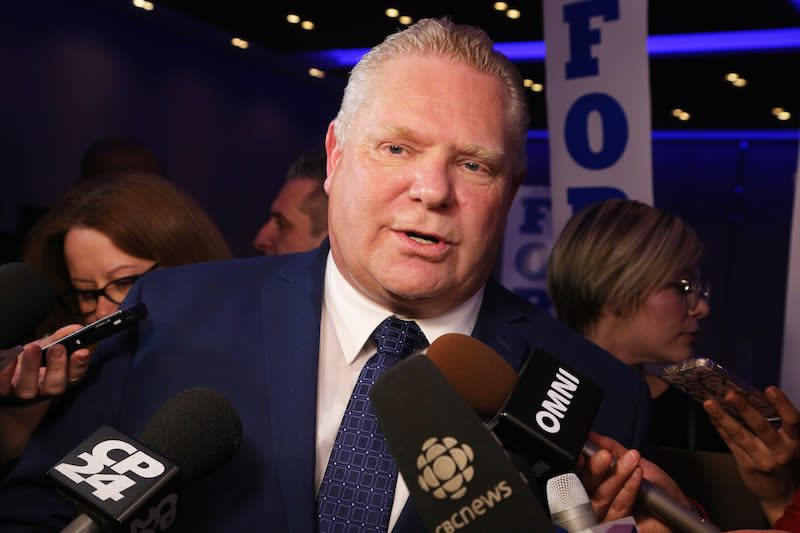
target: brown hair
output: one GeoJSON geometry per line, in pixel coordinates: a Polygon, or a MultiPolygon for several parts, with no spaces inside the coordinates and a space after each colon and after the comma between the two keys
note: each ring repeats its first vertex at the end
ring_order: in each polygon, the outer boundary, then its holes
{"type": "MultiPolygon", "coordinates": [[[[163,267],[232,258],[232,254],[221,233],[209,216],[186,194],[165,179],[151,174],[125,174],[105,181],[81,183],[75,186],[57,201],[53,207],[35,224],[26,237],[22,260],[44,273],[59,294],[71,286],[69,273],[65,262],[63,245],[66,233],[73,227],[80,226],[94,229],[108,236],[114,245],[131,256],[153,260],[163,267]]],[[[75,321],[73,317],[57,316],[48,321],[49,329],[75,321]]]]}

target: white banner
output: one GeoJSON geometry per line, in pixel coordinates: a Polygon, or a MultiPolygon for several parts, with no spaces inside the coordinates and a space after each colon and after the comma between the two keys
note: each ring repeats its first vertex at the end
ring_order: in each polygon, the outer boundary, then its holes
{"type": "Polygon", "coordinates": [[[546,51],[546,86],[550,149],[553,228],[556,236],[572,214],[589,203],[611,197],[627,197],[653,204],[649,78],[647,43],[647,2],[640,0],[544,0],[544,31],[546,51]]]}
{"type": "Polygon", "coordinates": [[[525,297],[532,303],[553,313],[547,291],[546,283],[547,265],[553,240],[550,202],[550,188],[545,186],[521,185],[516,195],[509,213],[502,251],[502,266],[501,281],[508,288],[519,295],[525,297]]]}
{"type": "Polygon", "coordinates": [[[800,157],[794,180],[794,194],[793,213],[787,282],[781,369],[780,387],[787,395],[794,405],[800,407],[800,185],[800,157]]]}

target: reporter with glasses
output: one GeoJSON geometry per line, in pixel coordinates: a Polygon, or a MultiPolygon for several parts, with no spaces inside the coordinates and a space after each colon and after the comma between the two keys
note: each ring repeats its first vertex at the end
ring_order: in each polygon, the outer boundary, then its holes
{"type": "Polygon", "coordinates": [[[153,270],[193,263],[229,259],[232,255],[220,231],[206,213],[188,196],[163,178],[149,174],[124,174],[106,180],[78,184],[65,194],[30,231],[25,242],[22,260],[44,273],[59,296],[58,303],[39,329],[41,339],[26,345],[17,362],[0,371],[0,465],[8,465],[21,454],[32,433],[50,406],[52,397],[59,396],[84,377],[89,365],[93,347],[77,350],[68,357],[64,348],[59,344],[48,350],[46,367],[40,367],[41,347],[116,311],[135,281],[153,270]]]}
{"type": "Polygon", "coordinates": [[[700,332],[700,321],[710,313],[711,287],[701,276],[700,264],[705,249],[695,231],[681,219],[659,209],[634,200],[610,199],[587,206],[569,220],[554,244],[548,266],[548,290],[560,320],[641,373],[648,383],[654,400],[653,437],[659,446],[696,450],[700,446],[716,452],[730,448],[744,485],[756,498],[766,518],[772,525],[791,501],[800,471],[800,414],[777,387],[769,387],[765,392],[783,418],[783,427],[775,428],[745,400],[730,392],[726,399],[748,424],[744,427],[710,399],[702,406],[658,377],[656,368],[695,357],[692,346],[700,332]],[[711,417],[704,416],[703,407],[711,417]]]}
{"type": "Polygon", "coordinates": [[[578,213],[567,223],[552,249],[548,266],[548,290],[559,319],[644,375],[654,398],[665,392],[669,385],[647,371],[647,364],[664,365],[693,358],[692,345],[700,332],[699,321],[710,313],[710,286],[700,276],[700,263],[703,253],[703,245],[692,228],[680,219],[648,205],[632,200],[612,199],[590,205],[578,213]]]}

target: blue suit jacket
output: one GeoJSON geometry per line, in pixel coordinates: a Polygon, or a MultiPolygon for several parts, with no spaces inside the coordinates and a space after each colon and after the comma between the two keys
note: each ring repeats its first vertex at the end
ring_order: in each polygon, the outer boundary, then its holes
{"type": "MultiPolygon", "coordinates": [[[[148,274],[132,289],[126,301],[145,301],[150,315],[137,326],[101,343],[88,378],[54,407],[15,469],[0,483],[0,531],[11,531],[20,524],[58,531],[74,517],[43,474],[104,422],[134,437],[139,435],[152,415],[177,392],[192,387],[205,387],[218,391],[230,400],[241,416],[244,440],[231,462],[183,491],[182,531],[257,531],[316,532],[315,479],[315,441],[318,350],[325,261],[329,247],[325,246],[305,254],[246,259],[174,268],[148,274]]],[[[649,416],[649,397],[645,383],[635,372],[537,308],[490,280],[473,335],[493,348],[518,369],[532,348],[540,346],[599,383],[607,391],[594,428],[633,448],[645,446],[649,416]]],[[[424,532],[424,527],[412,504],[407,504],[394,532],[424,532]]]]}

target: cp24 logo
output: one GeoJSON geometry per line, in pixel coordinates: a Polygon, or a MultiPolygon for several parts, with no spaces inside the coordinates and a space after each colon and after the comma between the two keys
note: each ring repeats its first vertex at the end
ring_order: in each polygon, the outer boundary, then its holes
{"type": "Polygon", "coordinates": [[[123,492],[137,483],[128,474],[133,474],[145,479],[155,479],[165,472],[164,464],[127,442],[120,440],[111,439],[97,443],[90,453],[86,452],[81,453],[76,457],[87,463],[83,465],[76,465],[63,462],[55,466],[54,470],[58,471],[76,484],[85,483],[95,489],[91,494],[102,501],[112,500],[119,501],[124,497],[123,492]],[[112,452],[122,452],[128,455],[121,460],[116,460],[108,456],[112,452]],[[112,472],[107,472],[107,467],[112,472]]]}

